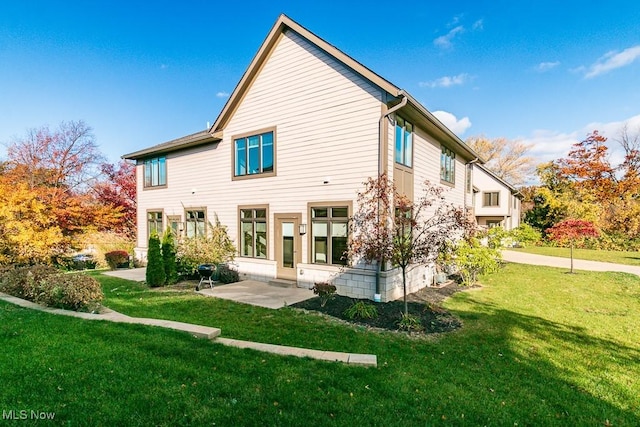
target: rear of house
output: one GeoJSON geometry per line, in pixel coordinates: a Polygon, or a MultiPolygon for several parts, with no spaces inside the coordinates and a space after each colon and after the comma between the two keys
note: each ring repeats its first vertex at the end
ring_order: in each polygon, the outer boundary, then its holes
{"type": "MultiPolygon", "coordinates": [[[[449,200],[462,207],[469,204],[465,191],[465,164],[475,158],[474,153],[412,97],[285,16],[280,16],[211,129],[122,156],[137,161],[138,209],[138,228],[137,257],[145,258],[149,234],[153,231],[160,233],[169,225],[181,238],[206,234],[206,223],[218,221],[226,226],[238,249],[234,263],[242,278],[261,280],[284,279],[310,289],[315,282],[332,281],[343,295],[387,301],[402,296],[401,280],[397,269],[382,272],[376,281],[376,268],[367,265],[348,266],[343,254],[349,238],[348,220],[356,208],[356,197],[366,179],[387,172],[404,194],[417,197],[425,179],[447,186],[449,200]]],[[[428,268],[415,268],[412,273],[410,292],[431,284],[433,272],[428,268]]]]}

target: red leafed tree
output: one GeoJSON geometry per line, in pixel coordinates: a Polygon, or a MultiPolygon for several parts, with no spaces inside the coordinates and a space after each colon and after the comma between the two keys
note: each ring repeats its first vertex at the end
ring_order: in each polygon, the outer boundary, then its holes
{"type": "Polygon", "coordinates": [[[348,256],[353,261],[362,260],[369,264],[376,263],[381,266],[388,262],[402,269],[405,316],[408,312],[407,299],[407,282],[406,273],[411,266],[433,262],[446,243],[464,232],[467,222],[463,210],[445,201],[444,188],[425,181],[423,195],[415,202],[399,192],[385,173],[378,178],[369,178],[363,191],[358,194],[358,208],[351,221],[352,235],[349,245],[348,256]]]}
{"type": "Polygon", "coordinates": [[[573,264],[573,249],[575,242],[583,239],[587,237],[598,237],[599,233],[592,222],[583,220],[572,219],[568,219],[558,223],[546,230],[547,235],[550,240],[563,244],[570,243],[571,252],[571,273],[574,273],[573,264]]]}
{"type": "Polygon", "coordinates": [[[102,172],[107,179],[100,182],[94,186],[94,190],[97,200],[101,203],[116,209],[121,213],[120,222],[117,226],[118,231],[130,237],[134,237],[136,232],[136,178],[135,165],[129,162],[122,161],[116,165],[106,163],[101,166],[102,172]]]}

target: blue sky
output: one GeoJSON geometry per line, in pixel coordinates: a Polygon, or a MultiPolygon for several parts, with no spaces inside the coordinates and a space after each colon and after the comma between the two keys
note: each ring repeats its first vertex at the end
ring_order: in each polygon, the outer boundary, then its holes
{"type": "Polygon", "coordinates": [[[0,6],[0,142],[6,144],[31,128],[46,125],[54,127],[63,120],[83,120],[94,128],[95,139],[111,162],[123,154],[196,132],[213,122],[280,13],[285,14],[411,94],[463,138],[480,135],[518,139],[534,145],[531,153],[542,161],[564,156],[571,145],[596,128],[613,140],[624,121],[640,129],[640,6],[630,1],[585,2],[581,1],[418,1],[392,2],[360,1],[154,1],[3,1],[0,6]]]}

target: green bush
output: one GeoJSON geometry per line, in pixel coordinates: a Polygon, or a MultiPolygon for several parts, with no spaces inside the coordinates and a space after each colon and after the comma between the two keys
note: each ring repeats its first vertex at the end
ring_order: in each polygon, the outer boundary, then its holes
{"type": "Polygon", "coordinates": [[[170,285],[175,284],[178,280],[178,275],[176,259],[176,248],[173,230],[169,227],[167,227],[162,239],[161,249],[166,281],[166,284],[170,285]]]}
{"type": "Polygon", "coordinates": [[[454,263],[460,273],[463,285],[472,285],[478,282],[478,275],[491,273],[497,271],[500,265],[501,254],[499,250],[483,246],[475,239],[460,241],[456,248],[454,258],[454,263]]]}
{"type": "Polygon", "coordinates": [[[401,318],[397,324],[399,329],[411,332],[417,332],[423,330],[424,328],[421,323],[420,318],[415,315],[408,313],[401,313],[401,318]]]}
{"type": "Polygon", "coordinates": [[[158,287],[164,285],[166,280],[165,272],[161,253],[160,240],[157,233],[153,232],[150,237],[149,240],[147,257],[146,280],[147,285],[153,287],[158,287]]]}
{"type": "Polygon", "coordinates": [[[377,307],[373,305],[361,300],[361,301],[354,302],[351,306],[344,311],[345,318],[353,319],[372,319],[378,317],[377,307]]]}
{"type": "Polygon", "coordinates": [[[233,260],[236,250],[234,245],[227,232],[227,228],[216,219],[215,226],[210,223],[208,225],[207,235],[183,239],[178,245],[176,255],[181,275],[191,276],[197,273],[197,267],[202,264],[221,264],[233,260]]]}
{"type": "Polygon", "coordinates": [[[329,300],[333,299],[336,293],[336,286],[333,285],[326,282],[322,282],[318,283],[315,283],[312,289],[314,293],[319,296],[321,303],[321,307],[324,307],[329,300]]]}
{"type": "Polygon", "coordinates": [[[226,265],[218,265],[218,280],[222,283],[226,284],[238,282],[240,280],[238,271],[232,269],[226,265]]]}
{"type": "Polygon", "coordinates": [[[509,232],[517,246],[524,247],[528,245],[534,245],[541,241],[542,237],[541,232],[530,225],[525,223],[523,223],[509,232]]]}
{"type": "Polygon", "coordinates": [[[81,311],[93,311],[98,309],[103,298],[102,290],[100,284],[93,278],[84,274],[58,274],[49,276],[41,281],[38,286],[39,294],[35,297],[34,302],[48,306],[70,310],[81,311]]]}
{"type": "Polygon", "coordinates": [[[112,271],[117,268],[129,263],[129,253],[123,250],[117,250],[105,253],[105,260],[112,271]]]}
{"type": "Polygon", "coordinates": [[[50,266],[44,265],[37,265],[33,266],[10,268],[5,271],[0,278],[0,291],[4,292],[13,296],[29,300],[34,301],[39,292],[39,284],[50,276],[58,274],[58,270],[50,266]]]}

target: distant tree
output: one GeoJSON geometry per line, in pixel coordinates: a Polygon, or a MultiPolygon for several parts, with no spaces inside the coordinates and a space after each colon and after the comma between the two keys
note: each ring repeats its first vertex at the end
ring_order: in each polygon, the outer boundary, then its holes
{"type": "Polygon", "coordinates": [[[135,237],[137,218],[136,211],[137,207],[136,200],[136,181],[135,164],[126,161],[122,161],[116,165],[108,163],[104,163],[100,166],[104,178],[93,186],[95,196],[100,203],[118,210],[121,214],[117,230],[131,238],[135,237]]]}
{"type": "Polygon", "coordinates": [[[469,137],[465,142],[470,147],[486,162],[485,166],[499,177],[513,185],[517,186],[522,185],[532,178],[534,171],[534,158],[527,155],[532,146],[517,140],[510,140],[502,137],[493,139],[489,139],[483,136],[469,137]]]}
{"type": "Polygon", "coordinates": [[[151,235],[148,242],[147,264],[146,271],[146,282],[148,286],[155,287],[161,286],[165,284],[166,278],[161,251],[160,239],[157,233],[153,232],[151,235]]]}
{"type": "Polygon", "coordinates": [[[178,279],[176,256],[176,245],[173,230],[168,226],[163,235],[161,247],[162,257],[165,274],[165,280],[168,285],[176,283],[178,279]]]}
{"type": "Polygon", "coordinates": [[[445,200],[443,187],[425,181],[423,195],[415,202],[399,192],[385,173],[376,179],[370,178],[366,181],[364,190],[358,193],[357,204],[358,208],[351,220],[352,236],[349,243],[348,256],[353,261],[362,260],[369,264],[390,262],[392,265],[400,267],[402,274],[405,315],[408,315],[407,294],[407,271],[413,266],[430,263],[436,259],[446,243],[461,237],[464,232],[467,218],[462,209],[456,207],[445,200]]]}
{"type": "Polygon", "coordinates": [[[557,242],[562,245],[569,244],[570,248],[571,264],[571,273],[574,273],[573,250],[575,243],[588,237],[598,237],[599,233],[592,222],[588,221],[573,219],[567,219],[556,224],[552,227],[546,230],[547,235],[550,240],[557,242]]]}

